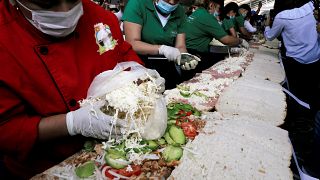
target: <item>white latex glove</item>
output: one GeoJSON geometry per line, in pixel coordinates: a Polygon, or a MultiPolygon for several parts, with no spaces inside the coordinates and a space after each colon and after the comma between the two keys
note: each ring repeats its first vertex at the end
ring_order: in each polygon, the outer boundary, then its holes
{"type": "Polygon", "coordinates": [[[246,40],[242,39],[240,39],[240,45],[239,43],[240,47],[242,47],[248,50],[249,48],[249,44],[246,40]]]}
{"type": "Polygon", "coordinates": [[[179,50],[180,49],[178,49],[174,47],[163,45],[161,45],[159,49],[159,53],[160,55],[164,55],[169,61],[174,61],[176,64],[181,65],[179,64],[178,64],[177,60],[180,54],[181,54],[179,50]]]}
{"type": "Polygon", "coordinates": [[[233,54],[237,54],[242,53],[246,50],[243,48],[234,47],[230,48],[230,53],[233,54]]]}
{"type": "Polygon", "coordinates": [[[97,102],[97,103],[93,105],[89,105],[79,108],[78,110],[67,113],[66,117],[66,121],[67,127],[69,134],[73,136],[74,135],[80,134],[87,137],[91,137],[101,139],[106,139],[110,136],[110,131],[120,134],[120,131],[119,126],[121,126],[119,122],[117,122],[117,126],[114,126],[112,130],[111,128],[113,120],[113,117],[107,115],[103,113],[100,109],[102,107],[103,103],[104,102],[97,102]]]}

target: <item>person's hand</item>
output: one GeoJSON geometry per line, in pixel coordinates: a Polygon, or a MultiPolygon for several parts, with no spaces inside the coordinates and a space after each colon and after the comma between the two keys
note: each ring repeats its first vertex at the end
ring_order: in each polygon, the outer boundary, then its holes
{"type": "Polygon", "coordinates": [[[239,43],[240,47],[242,47],[248,50],[249,48],[249,44],[246,40],[242,39],[240,39],[240,45],[239,43]]]}
{"type": "Polygon", "coordinates": [[[198,64],[198,61],[196,60],[192,60],[189,62],[187,62],[182,65],[181,64],[181,69],[186,70],[190,70],[195,69],[198,64]]]}
{"type": "Polygon", "coordinates": [[[179,50],[180,49],[178,49],[174,47],[163,45],[161,45],[159,49],[159,53],[160,55],[164,55],[169,61],[174,61],[176,64],[181,65],[179,64],[178,64],[177,60],[180,54],[181,54],[179,50]]]}
{"type": "Polygon", "coordinates": [[[94,104],[85,106],[78,109],[78,110],[67,113],[66,118],[66,122],[68,131],[70,135],[75,135],[80,134],[87,137],[91,137],[101,139],[105,139],[109,137],[111,131],[117,134],[120,134],[120,131],[119,126],[121,126],[121,122],[116,122],[116,125],[112,126],[112,124],[115,124],[113,117],[107,115],[103,113],[100,109],[104,103],[103,101],[99,101],[101,102],[97,102],[94,104]]]}

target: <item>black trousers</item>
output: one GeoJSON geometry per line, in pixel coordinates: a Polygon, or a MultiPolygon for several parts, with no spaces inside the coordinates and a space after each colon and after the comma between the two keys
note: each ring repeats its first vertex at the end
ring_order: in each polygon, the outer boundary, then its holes
{"type": "Polygon", "coordinates": [[[292,58],[288,57],[284,57],[286,58],[283,58],[283,62],[287,78],[289,84],[289,88],[292,93],[300,99],[307,103],[311,105],[312,116],[314,117],[315,114],[317,110],[320,110],[320,59],[316,62],[309,64],[303,64],[298,62],[292,58]]]}
{"type": "Polygon", "coordinates": [[[320,135],[320,113],[316,117],[316,112],[320,110],[320,66],[320,60],[314,63],[308,64],[303,64],[298,62],[292,58],[288,57],[284,57],[283,62],[287,78],[289,85],[289,90],[296,96],[301,100],[309,104],[311,108],[310,110],[303,107],[290,98],[287,100],[288,106],[288,111],[285,128],[289,131],[289,135],[292,143],[295,148],[296,154],[300,163],[304,165],[306,169],[311,169],[314,167],[320,167],[319,162],[315,162],[320,159],[319,154],[320,147],[319,143],[320,135]]]}
{"type": "MultiPolygon", "coordinates": [[[[148,56],[138,55],[145,64],[145,67],[151,69],[155,69],[160,75],[162,77],[165,79],[165,87],[166,89],[170,89],[175,88],[177,84],[179,84],[183,81],[182,77],[183,76],[179,74],[175,66],[174,62],[169,62],[168,60],[164,59],[148,59],[148,56]]],[[[152,56],[155,57],[161,57],[159,56],[152,56]]]]}

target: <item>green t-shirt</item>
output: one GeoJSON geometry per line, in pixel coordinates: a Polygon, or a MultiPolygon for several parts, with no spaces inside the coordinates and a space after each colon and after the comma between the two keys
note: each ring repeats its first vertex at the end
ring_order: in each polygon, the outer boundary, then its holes
{"type": "Polygon", "coordinates": [[[151,44],[158,44],[162,45],[162,44],[170,46],[175,46],[175,42],[177,34],[181,34],[185,32],[182,31],[182,26],[185,20],[186,16],[183,8],[180,4],[174,12],[172,12],[166,25],[163,27],[157,13],[152,0],[130,0],[126,6],[122,19],[121,20],[139,24],[142,26],[141,35],[141,41],[151,44]]]}
{"type": "Polygon", "coordinates": [[[210,14],[209,14],[207,10],[203,8],[199,8],[189,16],[186,21],[184,26],[184,30],[186,34],[186,42],[187,48],[193,49],[198,51],[201,52],[208,52],[209,50],[209,44],[212,40],[213,38],[218,39],[218,40],[227,35],[227,33],[226,33],[218,22],[216,18],[210,14]]]}
{"type": "Polygon", "coordinates": [[[240,28],[240,27],[244,27],[244,21],[245,21],[243,16],[241,15],[237,16],[236,16],[234,20],[235,24],[235,29],[238,33],[240,28]]]}
{"type": "Polygon", "coordinates": [[[225,31],[229,33],[230,33],[230,29],[233,28],[235,27],[233,26],[235,26],[233,21],[230,19],[224,19],[222,22],[222,26],[225,31]]]}

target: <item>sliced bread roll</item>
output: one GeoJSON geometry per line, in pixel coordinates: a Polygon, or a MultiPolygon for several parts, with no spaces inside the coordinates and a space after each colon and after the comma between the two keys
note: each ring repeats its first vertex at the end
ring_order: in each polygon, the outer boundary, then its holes
{"type": "Polygon", "coordinates": [[[282,87],[278,84],[266,80],[262,80],[255,78],[240,78],[235,82],[225,89],[224,93],[220,96],[216,105],[216,110],[221,113],[223,117],[232,117],[236,116],[247,117],[253,119],[260,120],[276,126],[283,124],[286,116],[286,96],[282,91],[282,87]]]}
{"type": "Polygon", "coordinates": [[[263,122],[246,118],[238,119],[223,119],[216,114],[212,115],[212,114],[206,114],[209,119],[204,129],[204,133],[199,134],[194,141],[188,143],[184,151],[184,154],[181,160],[181,164],[173,171],[170,178],[175,179],[222,179],[226,180],[231,179],[237,179],[241,180],[246,179],[292,179],[292,173],[289,167],[291,155],[292,154],[287,131],[263,122]]]}
{"type": "Polygon", "coordinates": [[[282,83],[285,79],[285,74],[284,70],[279,63],[275,62],[271,60],[259,60],[258,58],[254,58],[254,61],[247,67],[246,71],[242,74],[244,78],[245,77],[253,77],[265,80],[269,80],[276,83],[282,83]]]}

